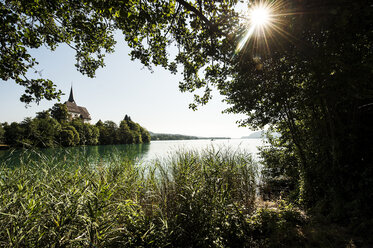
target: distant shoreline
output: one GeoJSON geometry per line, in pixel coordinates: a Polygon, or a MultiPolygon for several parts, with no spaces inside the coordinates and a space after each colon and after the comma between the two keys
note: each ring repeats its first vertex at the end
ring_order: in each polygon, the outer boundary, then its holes
{"type": "Polygon", "coordinates": [[[232,139],[229,137],[203,137],[186,135],[176,134],[161,133],[157,133],[149,132],[152,141],[163,140],[206,140],[211,139],[209,140],[228,139],[232,139]]]}

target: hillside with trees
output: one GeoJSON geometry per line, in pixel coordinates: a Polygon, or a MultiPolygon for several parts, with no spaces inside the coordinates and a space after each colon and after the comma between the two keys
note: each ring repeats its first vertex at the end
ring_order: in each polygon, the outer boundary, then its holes
{"type": "Polygon", "coordinates": [[[264,138],[265,136],[265,131],[257,131],[250,134],[251,135],[240,137],[243,139],[257,139],[264,138]]]}

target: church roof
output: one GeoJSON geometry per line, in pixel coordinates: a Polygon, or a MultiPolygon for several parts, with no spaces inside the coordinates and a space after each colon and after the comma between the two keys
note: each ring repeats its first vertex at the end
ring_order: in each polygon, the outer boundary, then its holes
{"type": "Polygon", "coordinates": [[[80,111],[81,116],[83,119],[87,119],[91,120],[90,114],[89,114],[88,110],[84,107],[78,106],[80,111]]]}
{"type": "Polygon", "coordinates": [[[85,107],[79,106],[75,103],[73,96],[73,91],[71,87],[70,95],[68,101],[66,102],[65,103],[67,107],[68,112],[80,114],[80,116],[81,118],[91,120],[91,119],[90,115],[88,111],[85,107]]]}
{"type": "Polygon", "coordinates": [[[69,112],[77,113],[81,113],[80,112],[79,106],[74,102],[69,101],[65,102],[65,103],[69,112]]]}

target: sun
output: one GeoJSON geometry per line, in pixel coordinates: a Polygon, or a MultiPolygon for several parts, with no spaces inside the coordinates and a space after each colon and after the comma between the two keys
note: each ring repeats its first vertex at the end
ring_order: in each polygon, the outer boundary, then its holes
{"type": "Polygon", "coordinates": [[[269,41],[277,39],[279,35],[280,37],[288,36],[283,27],[285,26],[284,17],[287,16],[292,15],[286,7],[285,3],[281,0],[276,0],[272,1],[266,0],[258,0],[257,2],[253,2],[248,6],[246,6],[246,10],[241,9],[243,23],[242,27],[245,27],[245,31],[243,32],[235,50],[235,55],[246,48],[251,48],[257,50],[261,50],[265,52],[270,52],[269,41]]]}
{"type": "Polygon", "coordinates": [[[252,8],[249,14],[249,16],[251,24],[252,25],[256,27],[259,26],[264,26],[270,23],[271,18],[270,17],[270,10],[268,7],[264,6],[257,6],[252,8]]]}

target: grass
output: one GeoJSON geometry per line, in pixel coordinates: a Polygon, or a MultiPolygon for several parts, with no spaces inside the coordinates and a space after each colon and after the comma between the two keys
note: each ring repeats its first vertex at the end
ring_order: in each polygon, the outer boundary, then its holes
{"type": "MultiPolygon", "coordinates": [[[[251,156],[222,149],[218,150],[212,148],[201,152],[193,151],[181,151],[172,155],[165,161],[159,160],[148,166],[141,165],[114,155],[107,163],[93,166],[86,161],[57,161],[52,158],[44,157],[35,161],[29,160],[14,168],[2,163],[0,171],[0,247],[314,247],[320,244],[317,239],[307,244],[307,238],[300,228],[305,225],[305,220],[295,208],[285,204],[277,204],[276,208],[258,207],[256,192],[257,167],[251,156]]],[[[312,232],[312,237],[320,238],[312,232]]]]}

